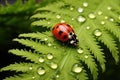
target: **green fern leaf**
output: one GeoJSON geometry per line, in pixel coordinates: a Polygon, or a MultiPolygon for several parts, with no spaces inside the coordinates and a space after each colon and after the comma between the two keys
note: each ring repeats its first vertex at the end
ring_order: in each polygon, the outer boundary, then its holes
{"type": "MultiPolygon", "coordinates": [[[[10,70],[14,71],[22,71],[23,73],[24,74],[20,74],[25,79],[32,80],[30,79],[34,78],[37,80],[51,80],[49,79],[56,80],[85,80],[89,79],[89,75],[88,72],[90,71],[92,75],[92,80],[97,80],[98,76],[99,66],[103,71],[104,73],[105,69],[105,61],[106,63],[105,56],[104,47],[98,44],[102,43],[109,49],[113,57],[115,60],[117,64],[119,60],[119,53],[116,41],[118,40],[120,43],[120,29],[118,25],[120,19],[119,16],[118,11],[120,11],[119,4],[119,0],[112,1],[105,0],[99,1],[94,1],[86,0],[88,1],[80,0],[82,1],[76,0],[62,0],[53,3],[41,8],[38,8],[35,12],[35,14],[29,18],[33,20],[33,21],[31,25],[34,26],[39,26],[45,27],[50,29],[50,31],[47,31],[43,33],[29,33],[21,34],[20,33],[19,38],[17,38],[12,41],[16,41],[24,45],[30,49],[32,49],[32,51],[22,50],[15,49],[9,50],[9,52],[19,56],[25,57],[28,60],[33,61],[27,64],[22,63],[18,64],[13,64],[9,66],[2,68],[2,71],[10,70]],[[51,31],[53,27],[56,23],[61,23],[65,22],[71,25],[75,31],[76,34],[79,40],[79,46],[77,47],[69,46],[65,44],[60,42],[53,37],[51,33],[51,31]],[[32,64],[32,69],[30,74],[28,69],[29,64],[32,64]],[[18,69],[18,66],[23,66],[22,69],[18,69]],[[29,74],[30,76],[27,75],[29,74]],[[26,75],[27,77],[24,76],[26,75]]],[[[14,77],[10,77],[5,79],[7,80],[16,79],[16,80],[20,80],[22,77],[16,76],[14,77]]]]}

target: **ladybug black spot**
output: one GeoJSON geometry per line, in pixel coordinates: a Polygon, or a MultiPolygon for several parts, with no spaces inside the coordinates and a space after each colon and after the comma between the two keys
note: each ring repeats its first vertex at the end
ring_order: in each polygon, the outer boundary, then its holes
{"type": "Polygon", "coordinates": [[[67,37],[67,35],[64,35],[64,39],[68,38],[67,37]]]}
{"type": "Polygon", "coordinates": [[[64,31],[59,31],[58,33],[60,36],[63,32],[64,31]]]}
{"type": "Polygon", "coordinates": [[[55,27],[58,28],[59,28],[59,26],[55,27]]]}

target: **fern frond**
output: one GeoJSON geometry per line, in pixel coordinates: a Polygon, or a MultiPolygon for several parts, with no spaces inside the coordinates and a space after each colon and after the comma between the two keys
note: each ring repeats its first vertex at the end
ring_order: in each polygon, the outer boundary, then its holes
{"type": "Polygon", "coordinates": [[[31,51],[24,50],[12,49],[13,50],[9,50],[9,54],[10,53],[14,54],[18,56],[25,57],[27,61],[28,60],[33,61],[35,63],[39,63],[38,59],[39,61],[39,55],[35,53],[34,53],[31,51]]]}
{"type": "Polygon", "coordinates": [[[11,64],[8,66],[1,69],[0,71],[6,71],[10,70],[10,71],[23,72],[27,72],[31,70],[32,69],[34,69],[35,71],[36,67],[35,64],[29,63],[14,63],[16,64],[11,64]]]}
{"type": "MultiPolygon", "coordinates": [[[[35,14],[30,18],[34,20],[31,24],[32,26],[45,27],[50,29],[50,30],[43,33],[38,33],[40,32],[34,33],[29,33],[21,34],[18,36],[20,37],[13,40],[18,42],[25,46],[30,48],[33,52],[25,50],[23,50],[13,49],[8,52],[10,52],[16,55],[24,57],[29,60],[33,61],[33,66],[35,65],[36,66],[34,71],[33,72],[36,77],[37,77],[36,80],[51,80],[49,79],[58,80],[85,80],[89,79],[86,69],[90,71],[92,75],[93,75],[92,80],[97,80],[99,68],[101,68],[104,73],[105,69],[105,64],[106,60],[105,57],[107,57],[103,54],[109,54],[104,52],[104,48],[100,43],[102,42],[110,51],[113,57],[118,64],[119,58],[119,53],[116,41],[118,40],[120,43],[120,34],[119,29],[120,31],[119,25],[115,25],[120,22],[119,21],[119,16],[118,11],[120,11],[119,6],[119,0],[112,1],[104,0],[100,0],[102,1],[96,0],[97,1],[86,0],[88,1],[80,0],[82,1],[76,0],[61,0],[45,6],[45,7],[38,8],[35,12],[35,14]],[[79,42],[79,46],[77,47],[69,46],[54,39],[51,33],[51,31],[53,27],[56,23],[60,23],[61,22],[65,22],[71,25],[75,32],[78,38],[79,42]],[[38,60],[42,59],[42,61],[38,60]],[[42,56],[42,58],[39,57],[42,56]],[[35,53],[40,53],[38,54],[35,53]]],[[[6,69],[7,70],[15,70],[11,67],[6,69]]],[[[20,71],[19,69],[15,68],[16,71],[20,71]]],[[[18,63],[14,65],[18,66],[18,63]]],[[[30,72],[25,70],[23,71],[30,72]]],[[[29,73],[31,77],[32,72],[31,74],[29,73]]],[[[21,66],[25,66],[23,65],[21,64],[21,66]]]]}

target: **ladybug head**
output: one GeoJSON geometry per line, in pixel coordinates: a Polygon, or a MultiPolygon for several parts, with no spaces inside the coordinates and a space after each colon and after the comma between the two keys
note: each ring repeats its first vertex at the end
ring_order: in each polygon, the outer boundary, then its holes
{"type": "Polygon", "coordinates": [[[75,33],[71,32],[70,31],[68,38],[69,36],[69,41],[68,39],[69,44],[73,45],[78,46],[78,42],[79,42],[77,38],[76,37],[75,33]]]}

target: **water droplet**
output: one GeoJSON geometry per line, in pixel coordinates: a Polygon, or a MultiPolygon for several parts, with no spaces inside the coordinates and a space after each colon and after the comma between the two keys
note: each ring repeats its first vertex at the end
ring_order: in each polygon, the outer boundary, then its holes
{"type": "Polygon", "coordinates": [[[86,29],[89,30],[90,28],[90,26],[87,26],[86,29]]]}
{"type": "Polygon", "coordinates": [[[74,18],[71,19],[74,20],[74,18]]]}
{"type": "Polygon", "coordinates": [[[44,38],[44,41],[47,41],[48,39],[49,38],[44,38]]]}
{"type": "Polygon", "coordinates": [[[48,53],[47,55],[47,59],[53,59],[53,57],[52,53],[48,53]]]}
{"type": "Polygon", "coordinates": [[[89,56],[87,55],[83,56],[87,59],[89,56]]]}
{"type": "Polygon", "coordinates": [[[106,16],[103,18],[108,19],[108,17],[106,16]]]}
{"type": "Polygon", "coordinates": [[[110,18],[109,21],[113,22],[115,20],[112,18],[110,18]]]}
{"type": "Polygon", "coordinates": [[[48,43],[48,46],[52,46],[52,44],[50,43],[48,43]]]}
{"type": "Polygon", "coordinates": [[[52,62],[51,61],[50,66],[52,69],[57,69],[58,65],[56,63],[52,62]]]}
{"type": "Polygon", "coordinates": [[[84,7],[87,7],[88,5],[87,1],[86,3],[85,1],[83,4],[84,7]]]}
{"type": "Polygon", "coordinates": [[[59,15],[57,15],[56,18],[59,19],[62,17],[59,15]]]}
{"type": "Polygon", "coordinates": [[[78,10],[79,13],[82,13],[83,12],[83,8],[79,7],[78,10]]]}
{"type": "Polygon", "coordinates": [[[42,56],[40,56],[39,61],[41,63],[45,62],[44,61],[44,57],[42,56]]]}
{"type": "Polygon", "coordinates": [[[61,23],[65,23],[65,21],[63,20],[61,20],[61,23]]]}
{"type": "Polygon", "coordinates": [[[47,23],[50,24],[50,22],[47,23]]]}
{"type": "Polygon", "coordinates": [[[104,25],[105,23],[105,21],[101,21],[101,24],[104,25]]]}
{"type": "Polygon", "coordinates": [[[83,49],[79,48],[79,49],[76,51],[80,54],[84,52],[83,49]]]}
{"type": "Polygon", "coordinates": [[[46,71],[45,70],[43,67],[39,67],[41,68],[38,68],[38,74],[40,75],[44,75],[46,71]]]}
{"type": "Polygon", "coordinates": [[[101,31],[97,29],[97,30],[94,31],[94,35],[98,37],[102,35],[102,32],[101,31]]]}
{"type": "Polygon", "coordinates": [[[82,66],[81,68],[79,64],[74,64],[72,71],[76,73],[80,73],[82,70],[82,66]]]}
{"type": "Polygon", "coordinates": [[[107,9],[110,10],[113,8],[110,6],[108,6],[107,9]]]}
{"type": "Polygon", "coordinates": [[[74,8],[72,7],[70,7],[70,10],[74,10],[74,8]]]}
{"type": "Polygon", "coordinates": [[[98,15],[102,15],[102,11],[98,11],[98,15]]]}
{"type": "Polygon", "coordinates": [[[120,14],[118,17],[119,21],[120,19],[120,14]]]}
{"type": "Polygon", "coordinates": [[[30,67],[29,66],[29,70],[32,70],[34,68],[30,67]]]}
{"type": "Polygon", "coordinates": [[[59,78],[59,75],[57,73],[56,78],[59,78]]]}
{"type": "Polygon", "coordinates": [[[82,16],[79,16],[78,19],[79,22],[85,22],[86,18],[82,16]]]}
{"type": "Polygon", "coordinates": [[[92,19],[96,18],[96,15],[93,13],[91,13],[87,16],[92,19]]]}
{"type": "Polygon", "coordinates": [[[32,78],[33,79],[35,79],[34,75],[32,78]]]}

